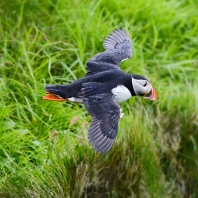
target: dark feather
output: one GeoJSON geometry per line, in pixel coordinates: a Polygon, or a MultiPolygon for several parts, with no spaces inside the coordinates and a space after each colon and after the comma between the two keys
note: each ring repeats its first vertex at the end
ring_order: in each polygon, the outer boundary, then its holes
{"type": "Polygon", "coordinates": [[[120,107],[114,102],[112,93],[106,93],[96,94],[94,90],[99,89],[100,85],[100,84],[96,83],[92,84],[88,83],[84,83],[83,86],[82,90],[83,98],[83,102],[85,107],[92,117],[92,121],[89,128],[88,133],[88,137],[91,143],[97,151],[101,153],[105,153],[110,149],[114,142],[118,129],[118,124],[120,116],[120,107]],[[91,94],[94,93],[93,95],[91,94]]]}
{"type": "MultiPolygon", "coordinates": [[[[119,67],[120,62],[121,62],[126,59],[129,59],[132,55],[132,47],[129,36],[128,35],[125,29],[119,30],[121,29],[116,29],[105,39],[104,44],[105,52],[100,53],[95,55],[89,62],[98,62],[100,67],[100,64],[104,63],[108,64],[107,63],[111,64],[108,66],[110,70],[112,65],[115,65],[119,67]]],[[[114,69],[113,66],[112,69],[114,69]]]]}

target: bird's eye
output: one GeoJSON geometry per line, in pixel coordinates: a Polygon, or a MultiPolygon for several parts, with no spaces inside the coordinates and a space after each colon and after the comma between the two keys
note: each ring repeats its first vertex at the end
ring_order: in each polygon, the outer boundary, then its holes
{"type": "Polygon", "coordinates": [[[147,82],[142,86],[146,87],[147,83],[147,82]]]}

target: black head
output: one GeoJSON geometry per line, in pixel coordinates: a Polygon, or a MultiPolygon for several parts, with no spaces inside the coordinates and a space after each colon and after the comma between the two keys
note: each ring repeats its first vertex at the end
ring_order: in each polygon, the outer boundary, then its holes
{"type": "Polygon", "coordinates": [[[142,76],[135,74],[130,75],[132,76],[132,84],[134,91],[137,96],[141,96],[147,99],[154,100],[158,99],[157,98],[157,95],[155,89],[154,89],[149,81],[149,80],[142,76]]]}

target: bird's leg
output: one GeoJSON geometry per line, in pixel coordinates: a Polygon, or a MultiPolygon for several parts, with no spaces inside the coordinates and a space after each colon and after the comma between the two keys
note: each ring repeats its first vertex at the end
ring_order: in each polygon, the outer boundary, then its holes
{"type": "Polygon", "coordinates": [[[120,117],[121,119],[124,115],[124,112],[123,114],[121,107],[120,110],[120,117]]]}

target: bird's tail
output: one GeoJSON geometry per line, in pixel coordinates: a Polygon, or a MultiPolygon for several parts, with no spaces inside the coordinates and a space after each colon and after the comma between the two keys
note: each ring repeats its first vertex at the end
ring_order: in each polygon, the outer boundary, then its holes
{"type": "Polygon", "coordinates": [[[63,90],[62,92],[63,86],[61,85],[46,85],[45,89],[46,91],[46,96],[43,96],[44,101],[45,100],[49,100],[53,101],[62,102],[68,99],[64,97],[63,90]]]}

